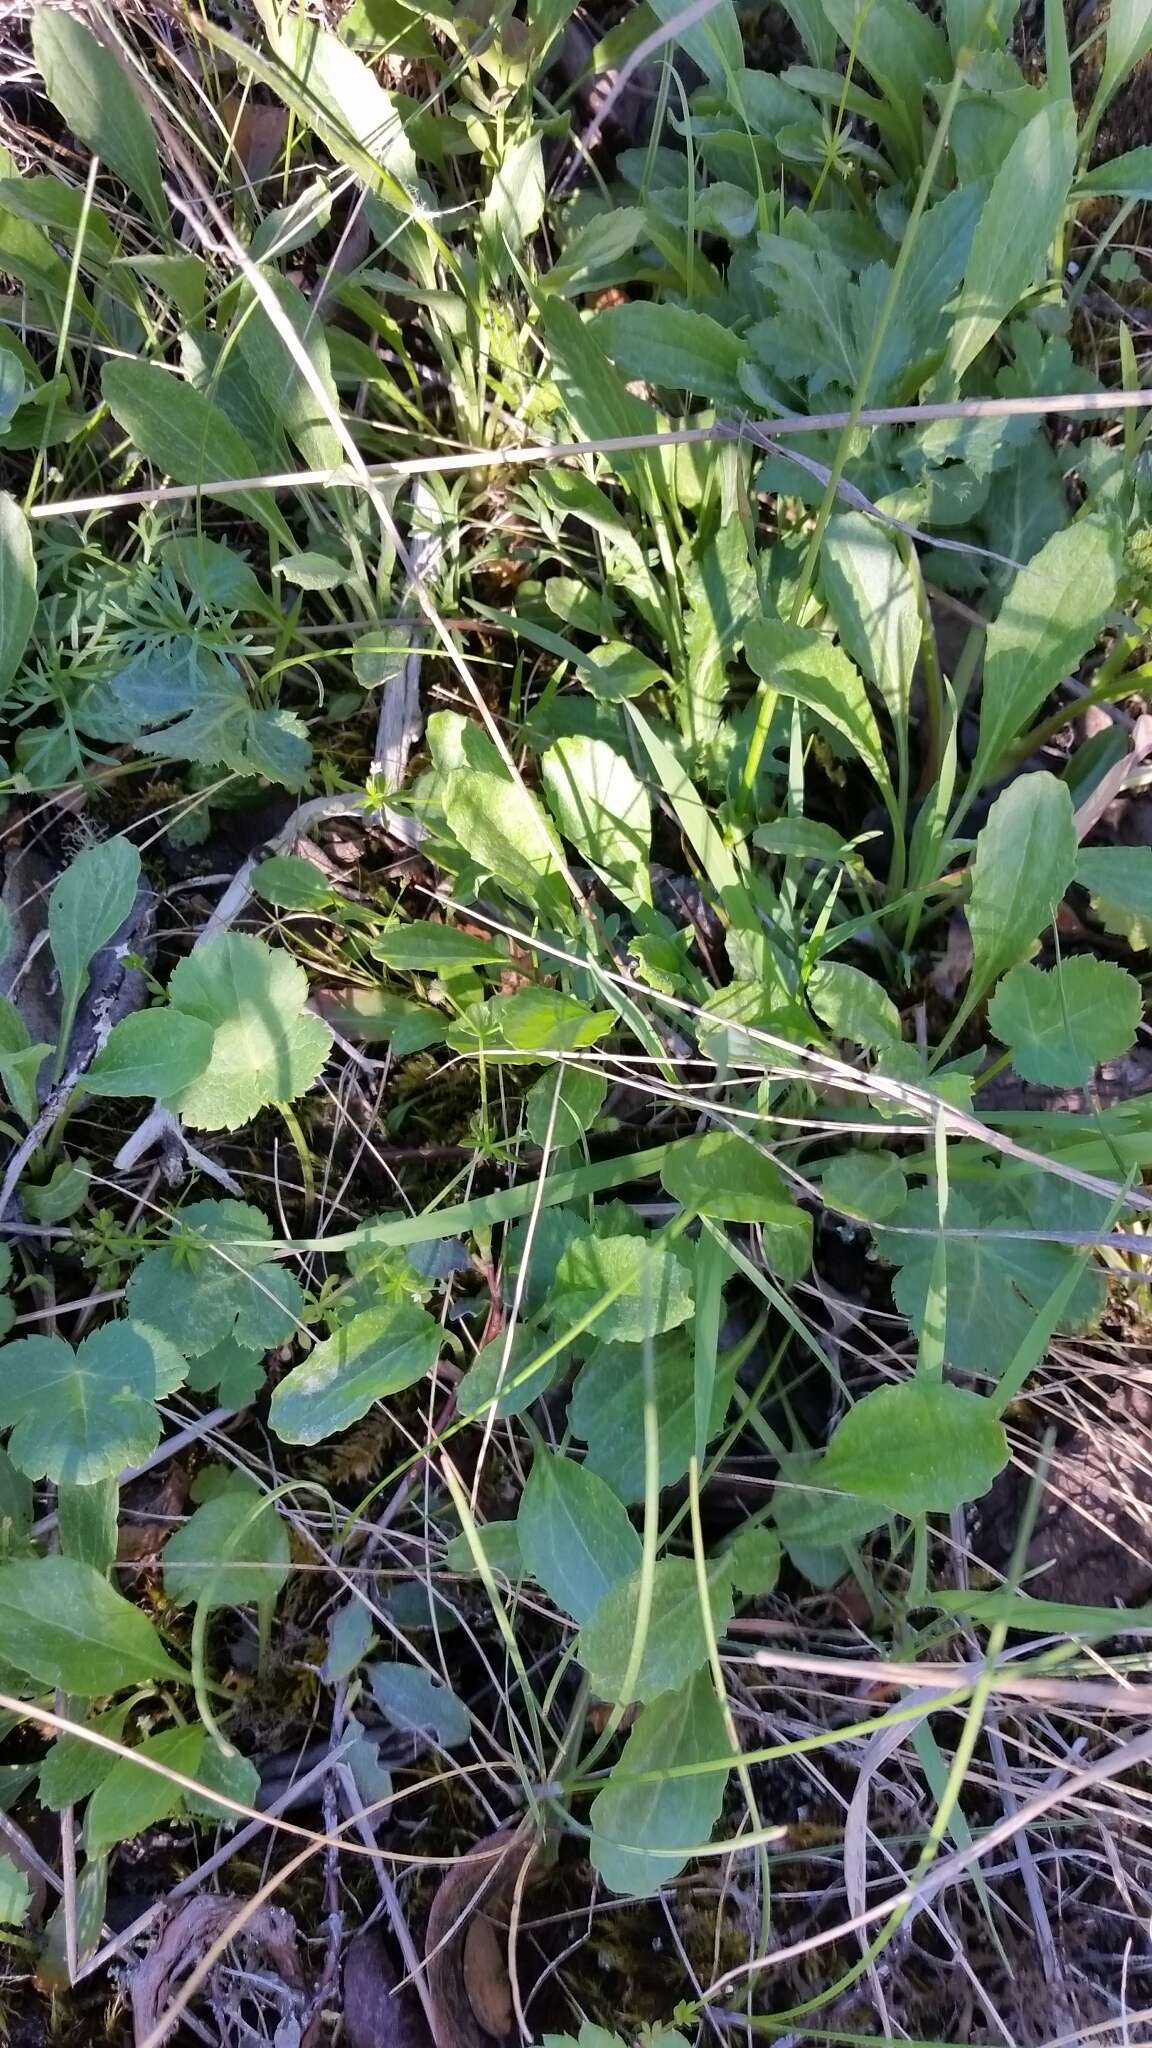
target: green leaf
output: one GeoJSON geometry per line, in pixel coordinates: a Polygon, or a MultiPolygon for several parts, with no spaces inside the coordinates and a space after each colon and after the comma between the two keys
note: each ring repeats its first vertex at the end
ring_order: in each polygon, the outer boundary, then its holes
{"type": "Polygon", "coordinates": [[[746,1598],[764,1597],[774,1591],[778,1580],[781,1558],[781,1544],[775,1532],[762,1525],[741,1530],[722,1553],[720,1561],[738,1593],[746,1598]]]}
{"type": "Polygon", "coordinates": [[[880,984],[860,970],[840,961],[821,961],[813,970],[807,982],[807,993],[813,1011],[836,1037],[879,1049],[902,1039],[900,1016],[895,1004],[880,984]]]}
{"type": "Polygon", "coordinates": [[[174,1008],[213,1027],[211,1063],[204,1075],[171,1100],[183,1119],[194,1127],[213,1130],[238,1128],[272,1102],[290,1102],[313,1085],[333,1042],[328,1025],[305,1010],[308,988],[306,975],[289,954],[246,934],[222,933],[198,948],[178,964],[169,981],[169,996],[174,1008]]]}
{"type": "Polygon", "coordinates": [[[327,878],[312,861],[297,855],[268,856],[253,869],[252,882],[255,893],[263,900],[288,910],[322,911],[338,900],[336,892],[327,878]]]}
{"type": "Polygon", "coordinates": [[[1074,195],[1077,199],[1094,196],[1105,196],[1141,201],[1152,199],[1152,147],[1144,145],[1108,160],[1078,177],[1074,195]]]}
{"type": "Polygon", "coordinates": [[[105,1323],[74,1349],[60,1337],[30,1336],[0,1348],[0,1424],[14,1425],[8,1451],[14,1463],[31,1478],[49,1477],[59,1485],[90,1486],[144,1460],[160,1441],[161,1424],[154,1402],[184,1383],[185,1358],[163,1335],[139,1322],[105,1323]]]}
{"type": "Polygon", "coordinates": [[[32,630],[38,603],[36,567],[30,526],[22,509],[8,493],[0,491],[0,688],[5,687],[18,669],[32,630]]]}
{"type": "Polygon", "coordinates": [[[1047,971],[1026,963],[1014,967],[1000,984],[988,1007],[988,1022],[994,1034],[1011,1050],[1013,1066],[1022,1079],[1051,1087],[1076,1088],[1085,1085],[1100,1062],[1119,1058],[1132,1047],[1142,1014],[1142,991],[1136,979],[1114,963],[1080,954],[1047,971]]]}
{"type": "Polygon", "coordinates": [[[191,1390],[203,1392],[216,1391],[221,1405],[237,1410],[247,1407],[258,1397],[265,1384],[266,1373],[263,1353],[240,1346],[233,1338],[227,1338],[190,1362],[186,1382],[191,1390]]]}
{"type": "Polygon", "coordinates": [[[1147,950],[1152,944],[1152,847],[1108,846],[1081,850],[1076,861],[1075,881],[1090,892],[1092,910],[1106,930],[1124,938],[1134,950],[1147,950]]]}
{"type": "Polygon", "coordinates": [[[367,1309],[339,1328],[286,1376],[274,1393],[270,1410],[270,1424],[282,1441],[308,1445],[324,1441],[359,1420],[377,1402],[416,1383],[432,1369],[443,1339],[439,1323],[416,1304],[402,1303],[367,1309]]]}
{"type": "Polygon", "coordinates": [[[419,1665],[403,1662],[373,1664],[366,1673],[373,1698],[385,1719],[402,1731],[420,1734],[430,1733],[435,1741],[445,1747],[454,1747],[468,1741],[472,1723],[467,1708],[448,1686],[437,1681],[419,1665]]]}
{"type": "Polygon", "coordinates": [[[1054,535],[1012,582],[986,638],[979,743],[973,774],[976,782],[986,780],[1009,745],[1023,731],[1056,686],[1076,670],[1083,655],[1094,644],[1115,598],[1120,568],[1119,535],[1113,522],[1090,516],[1054,535]]]}
{"type": "Polygon", "coordinates": [[[33,49],[49,99],[77,138],[109,167],[144,202],[152,219],[166,237],[171,231],[154,135],[134,81],[117,59],[75,15],[61,9],[38,9],[32,20],[33,49]]]}
{"type": "Polygon", "coordinates": [[[303,1307],[303,1294],[294,1276],[266,1248],[273,1236],[267,1219],[254,1207],[229,1200],[207,1200],[189,1204],[177,1215],[169,1244],[146,1254],[131,1274],[127,1298],[132,1315],[170,1338],[188,1356],[200,1356],[231,1339],[247,1350],[263,1353],[292,1336],[303,1307]]]}
{"type": "MultiPolygon", "coordinates": [[[[244,478],[261,474],[263,463],[243,434],[233,424],[221,407],[185,380],[151,363],[116,359],[105,364],[101,379],[103,396],[113,416],[149,463],[181,485],[207,485],[229,477],[244,478]]],[[[268,494],[254,490],[228,496],[228,506],[271,530],[286,548],[294,547],[293,537],[268,494]]]]}
{"type": "Polygon", "coordinates": [[[709,1671],[703,1669],[680,1690],[656,1700],[638,1714],[620,1758],[592,1805],[590,1858],[603,1883],[613,1892],[646,1896],[679,1875],[694,1848],[708,1840],[722,1809],[729,1772],[724,1762],[730,1752],[725,1724],[709,1671]],[[720,1768],[694,1773],[690,1767],[704,1763],[720,1764],[720,1768]]]}
{"type": "Polygon", "coordinates": [[[132,1013],[113,1026],[105,1046],[85,1072],[82,1085],[92,1095],[117,1098],[143,1096],[170,1098],[188,1088],[207,1068],[213,1052],[214,1034],[208,1025],[167,1007],[132,1013]]]}
{"type": "MultiPolygon", "coordinates": [[[[113,1754],[77,1735],[58,1736],[48,1751],[40,1768],[38,1792],[40,1802],[48,1811],[57,1812],[86,1798],[110,1772],[116,1760],[113,1754]]],[[[99,1715],[85,1716],[77,1712],[70,1717],[113,1741],[122,1741],[128,1708],[121,1706],[99,1715]]]]}
{"type": "Polygon", "coordinates": [[[62,1017],[59,1043],[66,1046],[87,981],[88,969],[95,955],[109,942],[133,910],[140,878],[140,856],[131,841],[118,836],[80,851],[58,878],[49,897],[47,924],[53,953],[59,973],[62,1017]]]}
{"type": "MultiPolygon", "coordinates": [[[[272,573],[302,590],[325,591],[338,588],[348,580],[350,572],[347,564],[329,555],[313,550],[304,550],[280,557],[272,573]]],[[[309,467],[335,467],[330,461],[324,464],[309,461],[309,467]]]]}
{"type": "Polygon", "coordinates": [[[640,696],[650,689],[667,681],[666,672],[645,654],[625,642],[607,641],[589,651],[582,678],[586,687],[593,697],[607,703],[640,696]]]}
{"type": "Polygon", "coordinates": [[[506,1365],[507,1336],[502,1332],[482,1346],[458,1385],[456,1405],[458,1415],[485,1415],[490,1403],[496,1401],[496,1416],[503,1419],[523,1413],[552,1383],[560,1369],[561,1359],[554,1357],[532,1371],[526,1371],[545,1344],[537,1330],[520,1324],[515,1330],[506,1365]]]}
{"type": "Polygon", "coordinates": [[[369,945],[372,956],[394,971],[436,974],[446,970],[480,966],[507,966],[509,958],[507,946],[499,937],[490,938],[450,926],[425,922],[394,926],[377,935],[369,945]]]}
{"type": "Polygon", "coordinates": [[[653,301],[637,301],[597,313],[591,331],[626,379],[640,378],[662,389],[694,392],[719,405],[746,406],[748,397],[737,373],[748,348],[730,329],[704,313],[653,301]]]}
{"type": "MultiPolygon", "coordinates": [[[[183,1810],[184,1791],[160,1772],[146,1769],[130,1757],[121,1757],[93,1793],[85,1817],[85,1843],[89,1856],[98,1855],[122,1841],[130,1840],[183,1810]]],[[[190,1778],[198,1775],[204,1748],[206,1731],[199,1725],[185,1725],[165,1730],[136,1745],[136,1753],[190,1778]]]]}
{"type": "MultiPolygon", "coordinates": [[[[632,394],[576,310],[558,297],[550,295],[541,306],[542,327],[551,357],[552,376],[578,436],[594,440],[650,434],[660,425],[655,408],[632,394]]],[[[639,495],[642,503],[650,509],[659,502],[658,473],[655,457],[643,451],[618,453],[613,460],[617,475],[639,495]]]]}
{"type": "Polygon", "coordinates": [[[371,1613],[363,1600],[354,1597],[334,1612],[329,1625],[327,1653],[322,1673],[326,1683],[337,1684],[349,1677],[369,1653],[377,1641],[371,1613]]]}
{"type": "Polygon", "coordinates": [[[949,1512],[983,1496],[1010,1458],[1007,1436],[990,1401],[946,1382],[909,1381],[878,1388],[856,1403],[835,1429],[820,1471],[825,1483],[906,1516],[949,1512]]]}
{"type": "MultiPolygon", "coordinates": [[[[338,468],[345,459],[344,445],[329,416],[340,414],[340,399],[331,369],[328,346],[320,318],[295,285],[268,265],[259,273],[278,308],[282,320],[297,339],[328,402],[329,415],[262,300],[245,280],[234,329],[239,356],[260,387],[272,393],[276,416],[309,468],[338,468]]],[[[327,588],[328,584],[307,583],[281,559],[278,571],[307,588],[327,588]]],[[[297,555],[287,558],[298,565],[303,558],[297,555]]]]}
{"type": "MultiPolygon", "coordinates": [[[[1016,1206],[1011,1191],[996,1189],[976,1200],[953,1188],[947,1214],[948,1229],[969,1235],[945,1235],[947,1291],[943,1353],[956,1370],[998,1378],[1027,1336],[1041,1310],[1066,1275],[1074,1248],[1010,1234],[1042,1228],[1044,1189],[1030,1191],[1027,1200],[1016,1206]]],[[[883,1255],[901,1266],[893,1288],[895,1302],[919,1336],[929,1313],[936,1249],[940,1234],[935,1191],[929,1188],[913,1195],[894,1219],[902,1229],[882,1232],[879,1241],[883,1255]],[[923,1230],[923,1236],[902,1235],[904,1228],[923,1230]]],[[[1062,1319],[1062,1328],[1076,1330],[1088,1326],[1100,1312],[1104,1295],[1101,1275],[1089,1269],[1083,1276],[1062,1319]]],[[[1091,1229],[1095,1218],[1090,1210],[1073,1217],[1054,1218],[1053,1227],[1091,1229]]]]}
{"type": "Polygon", "coordinates": [[[168,1541],[163,1552],[165,1595],[176,1604],[203,1603],[212,1609],[246,1605],[271,1606],[286,1584],[290,1565],[289,1533],[273,1501],[266,1500],[255,1486],[241,1481],[200,1505],[187,1522],[168,1541]]]}
{"type": "MultiPolygon", "coordinates": [[[[473,1528],[484,1558],[494,1573],[512,1582],[522,1576],[524,1570],[517,1524],[512,1520],[493,1520],[473,1528]]],[[[446,1570],[468,1576],[477,1576],[477,1568],[468,1535],[461,1532],[447,1543],[444,1556],[446,1570]]]]}
{"type": "Polygon", "coordinates": [[[521,1498],[516,1525],[523,1565],[561,1610],[580,1624],[589,1620],[609,1591],[628,1579],[640,1566],[641,1544],[621,1502],[606,1484],[586,1467],[541,1448],[536,1451],[528,1483],[521,1498]]]}
{"type": "Polygon", "coordinates": [[[828,523],[821,558],[821,579],[839,637],[851,659],[877,689],[889,713],[896,736],[908,735],[912,682],[920,649],[921,631],[916,594],[910,573],[894,541],[876,522],[855,511],[836,514],[828,523]]]}
{"type": "Polygon", "coordinates": [[[1077,867],[1077,841],[1072,799],[1066,784],[1044,770],[1018,778],[997,798],[976,841],[968,915],[974,965],[965,1009],[971,1008],[990,986],[1026,955],[1034,941],[1052,921],[1077,867]]]}
{"type": "Polygon", "coordinates": [[[535,233],[543,217],[546,189],[540,131],[534,128],[505,148],[481,213],[481,225],[487,235],[504,241],[511,250],[517,250],[535,233]]]}
{"type": "Polygon", "coordinates": [[[671,1250],[638,1236],[580,1237],[565,1250],[557,1264],[548,1312],[560,1330],[591,1313],[605,1294],[613,1297],[598,1311],[593,1326],[597,1338],[641,1341],[686,1322],[694,1312],[689,1270],[671,1250]]]}
{"type": "Polygon", "coordinates": [[[662,24],[673,28],[672,42],[685,50],[713,85],[721,85],[734,76],[744,64],[743,40],[733,0],[717,0],[702,19],[682,26],[678,25],[686,11],[681,0],[650,0],[650,10],[662,24]]]}
{"type": "MultiPolygon", "coordinates": [[[[650,1700],[679,1687],[709,1659],[709,1637],[703,1620],[695,1562],[690,1558],[669,1556],[658,1559],[654,1568],[650,1614],[640,1664],[630,1690],[624,1690],[637,1629],[642,1574],[638,1573],[608,1591],[580,1632],[577,1652],[598,1697],[613,1703],[650,1700]]],[[[733,1612],[731,1582],[721,1563],[710,1570],[708,1596],[712,1633],[717,1638],[725,1632],[733,1612]]]]}
{"type": "Polygon", "coordinates": [[[1124,78],[1152,49],[1152,5],[1149,0],[1113,0],[1109,10],[1105,58],[1096,98],[1100,105],[1105,105],[1124,78]]]}
{"type": "Polygon", "coordinates": [[[1047,104],[1020,132],[994,178],[972,240],[951,336],[945,376],[957,382],[1030,288],[1045,275],[1052,247],[1062,225],[1076,161],[1076,121],[1072,105],[1063,100],[1047,104]],[[1021,208],[1020,193],[1028,193],[1028,206],[1021,208]]]}
{"type": "Polygon", "coordinates": [[[838,646],[815,631],[764,619],[749,625],[745,635],[746,653],[753,670],[778,692],[794,699],[814,713],[845,738],[872,775],[881,791],[890,791],[891,783],[876,721],[861,674],[838,646]]]}
{"type": "Polygon", "coordinates": [[[89,1565],[56,1555],[0,1566],[0,1659],[43,1685],[90,1698],[165,1676],[186,1683],[187,1674],[168,1656],[148,1616],[119,1594],[89,1565]]]}
{"type": "Polygon", "coordinates": [[[550,1130],[553,1149],[576,1144],[602,1109],[607,1091],[607,1077],[594,1069],[563,1066],[546,1071],[533,1085],[525,1099],[526,1125],[533,1142],[543,1148],[550,1130]]]}
{"type": "Polygon", "coordinates": [[[803,1277],[811,1262],[812,1220],[795,1202],[778,1168],[753,1145],[734,1132],[710,1131],[671,1150],[660,1172],[665,1190],[689,1211],[718,1221],[762,1224],[773,1268],[791,1285],[803,1277]]]}
{"type": "Polygon", "coordinates": [[[183,1808],[190,1815],[216,1824],[236,1827],[240,1817],[209,1795],[214,1792],[252,1807],[257,1804],[260,1787],[260,1775],[254,1763],[242,1754],[225,1755],[206,1735],[196,1776],[203,1791],[184,1791],[183,1808]]]}
{"type": "Polygon", "coordinates": [[[548,801],[559,829],[584,857],[644,903],[651,904],[649,872],[651,821],[648,796],[625,757],[604,741],[581,735],[558,740],[543,756],[542,771],[548,801]]]}
{"type": "Polygon", "coordinates": [[[871,1222],[881,1222],[899,1211],[907,1197],[907,1184],[901,1162],[889,1151],[849,1150],[834,1157],[825,1165],[820,1181],[821,1195],[830,1207],[871,1222]]]}
{"type": "MultiPolygon", "coordinates": [[[[645,1491],[645,1393],[644,1346],[604,1343],[591,1352],[575,1381],[568,1411],[568,1426],[588,1446],[584,1470],[599,1476],[623,1503],[642,1502],[645,1491]]],[[[659,1435],[658,1479],[662,1489],[685,1475],[695,1446],[695,1368],[691,1336],[676,1331],[652,1344],[650,1365],[659,1435]]],[[[708,1433],[711,1437],[722,1427],[732,1398],[736,1365],[721,1358],[713,1381],[708,1433]]]]}
{"type": "Polygon", "coordinates": [[[289,105],[295,107],[337,157],[363,176],[374,161],[407,187],[416,186],[415,159],[396,103],[365,62],[330,30],[303,12],[264,12],[264,23],[272,46],[288,75],[274,74],[270,79],[289,105]]]}
{"type": "Polygon", "coordinates": [[[561,845],[538,803],[523,785],[485,770],[468,767],[448,775],[444,791],[444,815],[453,838],[476,865],[502,883],[530,908],[553,906],[553,912],[568,899],[561,882],[563,859],[561,845]]]}
{"type": "Polygon", "coordinates": [[[27,1875],[7,1854],[0,1854],[0,1925],[11,1927],[22,1927],[27,1920],[32,1900],[31,1886],[27,1875]]]}

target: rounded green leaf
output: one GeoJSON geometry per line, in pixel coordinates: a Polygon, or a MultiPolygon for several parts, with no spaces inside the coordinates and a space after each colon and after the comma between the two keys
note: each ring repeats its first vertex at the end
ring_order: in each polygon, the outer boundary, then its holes
{"type": "Polygon", "coordinates": [[[214,1035],[209,1025],[167,1007],[133,1013],[114,1025],[105,1046],[85,1073],[83,1086],[93,1095],[115,1098],[141,1096],[168,1098],[181,1093],[206,1070],[212,1055],[214,1035]]]}
{"type": "Polygon", "coordinates": [[[694,1310],[690,1268],[671,1249],[638,1236],[579,1237],[563,1252],[556,1267],[554,1289],[548,1307],[558,1330],[589,1317],[597,1338],[641,1342],[688,1321],[694,1310]]]}
{"type": "Polygon", "coordinates": [[[651,821],[648,795],[627,760],[604,740],[578,735],[559,739],[543,756],[542,772],[549,805],[560,830],[582,856],[646,901],[651,902],[649,872],[651,821]]]}
{"type": "Polygon", "coordinates": [[[793,1199],[778,1168],[757,1147],[733,1131],[711,1131],[671,1147],[660,1173],[665,1190],[687,1210],[724,1222],[755,1223],[762,1225],[773,1269],[790,1285],[803,1277],[812,1259],[812,1219],[793,1199]]]}
{"type": "Polygon", "coordinates": [[[205,1073],[171,1100],[185,1121],[200,1129],[236,1129],[272,1102],[290,1102],[313,1085],[333,1042],[328,1025],[305,1009],[309,987],[304,973],[290,955],[246,934],[226,933],[212,939],[179,963],[170,980],[169,995],[175,1009],[210,1026],[214,1034],[210,1063],[205,1073]]]}
{"type": "Polygon", "coordinates": [[[910,1381],[877,1389],[858,1402],[836,1428],[821,1467],[821,1482],[910,1517],[929,1512],[945,1513],[981,1497],[1010,1459],[1006,1432],[990,1402],[975,1394],[945,1382],[910,1381]]]}
{"type": "Polygon", "coordinates": [[[815,966],[807,985],[808,998],[815,1014],[836,1037],[879,1048],[901,1039],[901,1021],[896,1005],[881,986],[868,975],[844,962],[828,961],[815,966]]]}
{"type": "Polygon", "coordinates": [[[270,1225],[258,1209],[232,1200],[206,1200],[189,1204],[178,1214],[170,1243],[144,1256],[129,1280],[128,1299],[133,1315],[171,1338],[188,1357],[199,1357],[230,1339],[248,1351],[262,1353],[287,1340],[295,1330],[303,1304],[300,1286],[293,1274],[272,1258],[270,1225]]]}
{"type": "Polygon", "coordinates": [[[177,1604],[201,1602],[212,1608],[247,1605],[271,1605],[287,1581],[290,1559],[289,1534],[274,1502],[264,1499],[256,1487],[239,1481],[199,1506],[186,1524],[169,1539],[164,1551],[165,1593],[177,1604]]]}
{"type": "Polygon", "coordinates": [[[414,1384],[432,1370],[443,1338],[439,1324],[416,1304],[399,1303],[366,1310],[335,1331],[279,1384],[270,1407],[270,1424],[283,1442],[311,1445],[326,1440],[360,1419],[375,1403],[414,1384]]]}
{"type": "Polygon", "coordinates": [[[1000,984],[988,1007],[990,1029],[1011,1050],[1013,1066],[1023,1079],[1045,1086],[1074,1088],[1083,1085],[1101,1062],[1121,1057],[1134,1043],[1142,1012],[1142,990],[1134,977],[1116,964],[1087,955],[1075,955],[1048,971],[1026,963],[1014,967],[1000,984]]]}
{"type": "Polygon", "coordinates": [[[59,1337],[36,1336],[20,1339],[0,1349],[0,1424],[13,1424],[8,1452],[14,1464],[32,1478],[50,1477],[57,1485],[90,1486],[144,1460],[160,1441],[161,1427],[155,1401],[182,1384],[187,1370],[183,1356],[161,1333],[135,1321],[115,1321],[103,1325],[75,1349],[59,1337]]]}

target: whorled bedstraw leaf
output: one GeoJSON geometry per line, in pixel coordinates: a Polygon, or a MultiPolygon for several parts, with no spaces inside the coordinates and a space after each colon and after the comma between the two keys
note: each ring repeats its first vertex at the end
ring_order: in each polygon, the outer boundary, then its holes
{"type": "Polygon", "coordinates": [[[596,1338],[640,1342],[686,1322],[694,1312],[690,1267],[672,1249],[651,1242],[641,1235],[577,1238],[562,1254],[556,1266],[549,1312],[559,1332],[588,1316],[596,1338]]]}
{"type": "Polygon", "coordinates": [[[1014,1070],[1026,1081],[1058,1088],[1078,1088],[1086,1083],[1099,1063],[1119,1058],[1132,1047],[1142,1012],[1142,991],[1136,979],[1116,964],[1084,954],[1070,957],[1048,971],[1026,962],[1011,969],[999,985],[988,1007],[989,1027],[1011,1053],[1014,1070]]]}
{"type": "Polygon", "coordinates": [[[522,1563],[563,1612],[580,1624],[589,1620],[606,1594],[639,1569],[642,1544],[621,1502],[604,1480],[573,1460],[539,1448],[520,1502],[516,1524],[522,1563]]]}
{"type": "MultiPolygon", "coordinates": [[[[630,1687],[625,1686],[639,1624],[642,1575],[639,1571],[607,1592],[580,1631],[577,1652],[597,1696],[612,1703],[651,1700],[684,1684],[709,1658],[709,1636],[702,1613],[695,1560],[668,1555],[655,1561],[650,1607],[639,1665],[630,1687]]],[[[733,1613],[731,1580],[721,1559],[709,1565],[708,1598],[711,1634],[722,1636],[733,1613]]]]}
{"type": "Polygon", "coordinates": [[[119,836],[82,849],[62,872],[51,890],[48,907],[48,933],[60,980],[61,1012],[61,1044],[69,1038],[79,1003],[86,986],[89,968],[97,953],[110,941],[134,908],[142,864],[137,850],[130,840],[119,836]]]}
{"type": "Polygon", "coordinates": [[[603,740],[578,735],[558,740],[543,756],[542,773],[549,806],[560,830],[583,857],[646,904],[651,902],[649,871],[651,820],[647,793],[624,756],[603,740]]]}
{"type": "Polygon", "coordinates": [[[328,1025],[306,1010],[308,979],[291,955],[247,934],[222,933],[194,951],[178,964],[169,983],[169,998],[176,1009],[213,1027],[212,1057],[206,1073],[169,1101],[187,1123],[202,1130],[235,1129],[273,1102],[290,1102],[313,1085],[333,1043],[328,1025]]]}
{"type": "Polygon", "coordinates": [[[261,1354],[288,1339],[296,1328],[304,1301],[298,1281],[271,1252],[271,1226],[258,1209],[232,1200],[206,1200],[189,1204],[177,1214],[169,1243],[145,1255],[129,1278],[128,1301],[132,1315],[169,1337],[188,1356],[199,1357],[228,1340],[261,1354]]]}
{"type": "Polygon", "coordinates": [[[432,1369],[442,1343],[441,1325],[415,1302],[392,1302],[365,1310],[337,1328],[283,1379],[273,1395],[269,1419],[273,1429],[283,1442],[308,1445],[321,1442],[352,1426],[376,1403],[416,1383],[432,1369]]]}
{"type": "Polygon", "coordinates": [[[201,1602],[212,1608],[248,1605],[271,1606],[287,1581],[290,1563],[289,1533],[274,1501],[268,1500],[256,1486],[239,1479],[197,1507],[188,1521],[170,1537],[163,1552],[164,1581],[166,1596],[178,1605],[201,1602]]]}
{"type": "Polygon", "coordinates": [[[925,1513],[946,1513],[984,1495],[1010,1458],[1006,1433],[991,1403],[986,1398],[946,1382],[913,1380],[876,1389],[855,1404],[835,1428],[821,1467],[821,1481],[842,1491],[910,1517],[925,1513]]]}
{"type": "Polygon", "coordinates": [[[709,1669],[702,1669],[677,1691],[663,1695],[641,1710],[609,1779],[592,1804],[590,1856],[596,1871],[611,1892],[648,1896],[676,1877],[685,1865],[692,1848],[707,1841],[721,1812],[729,1773],[727,1730],[709,1669]],[[717,1768],[695,1772],[688,1767],[708,1763],[717,1768]]]}
{"type": "MultiPolygon", "coordinates": [[[[568,1410],[568,1428],[588,1446],[584,1469],[604,1480],[619,1499],[629,1504],[643,1500],[645,1488],[645,1346],[601,1343],[589,1354],[574,1383],[568,1410]]],[[[686,1474],[695,1443],[695,1364],[691,1334],[683,1330],[657,1338],[651,1348],[652,1393],[659,1430],[658,1475],[661,1488],[671,1485],[686,1474]]],[[[735,1359],[721,1357],[713,1380],[709,1435],[722,1428],[734,1391],[735,1359]]]]}
{"type": "Polygon", "coordinates": [[[1067,785],[1045,770],[1019,777],[994,802],[976,841],[968,915],[974,963],[967,1001],[969,1007],[1002,975],[1026,956],[1034,941],[1051,922],[1077,868],[1077,840],[1072,801],[1067,785]]]}
{"type": "Polygon", "coordinates": [[[113,1589],[102,1574],[89,1565],[56,1554],[0,1565],[0,1660],[44,1685],[87,1698],[101,1696],[163,1676],[185,1683],[187,1675],[168,1655],[153,1624],[142,1610],[113,1589]]]}
{"type": "Polygon", "coordinates": [[[436,1680],[420,1666],[405,1662],[377,1663],[368,1669],[367,1676],[373,1698],[384,1717],[395,1727],[405,1732],[428,1733],[443,1747],[454,1747],[468,1741],[472,1723],[467,1708],[448,1686],[436,1680]]]}
{"type": "Polygon", "coordinates": [[[114,1025],[102,1050],[84,1073],[83,1086],[92,1095],[115,1098],[142,1096],[168,1098],[183,1091],[204,1073],[212,1056],[214,1035],[209,1025],[168,1007],[130,1013],[114,1025]]]}
{"type": "Polygon", "coordinates": [[[62,1337],[35,1335],[0,1347],[0,1424],[13,1425],[8,1454],[19,1469],[37,1480],[46,1476],[59,1485],[90,1486],[144,1460],[160,1441],[161,1425],[155,1402],[182,1384],[187,1366],[181,1351],[162,1334],[139,1321],[111,1321],[94,1331],[74,1350],[62,1337]]]}

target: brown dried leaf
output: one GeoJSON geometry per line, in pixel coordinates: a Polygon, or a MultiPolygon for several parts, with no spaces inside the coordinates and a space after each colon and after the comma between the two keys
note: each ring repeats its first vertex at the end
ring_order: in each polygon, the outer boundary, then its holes
{"type": "Polygon", "coordinates": [[[363,1928],[351,1942],[343,1967],[343,2040],[346,2048],[431,2048],[431,2037],[420,2001],[411,1985],[398,1989],[399,1979],[384,1936],[379,1927],[363,1928]]]}
{"type": "Polygon", "coordinates": [[[512,2005],[507,1953],[506,1914],[525,1862],[536,1858],[536,1841],[519,1830],[505,1830],[481,1841],[446,1874],[431,1908],[425,1940],[426,1982],[433,2014],[436,2048],[489,2048],[492,2038],[502,2038],[512,2031],[512,2005]]]}

